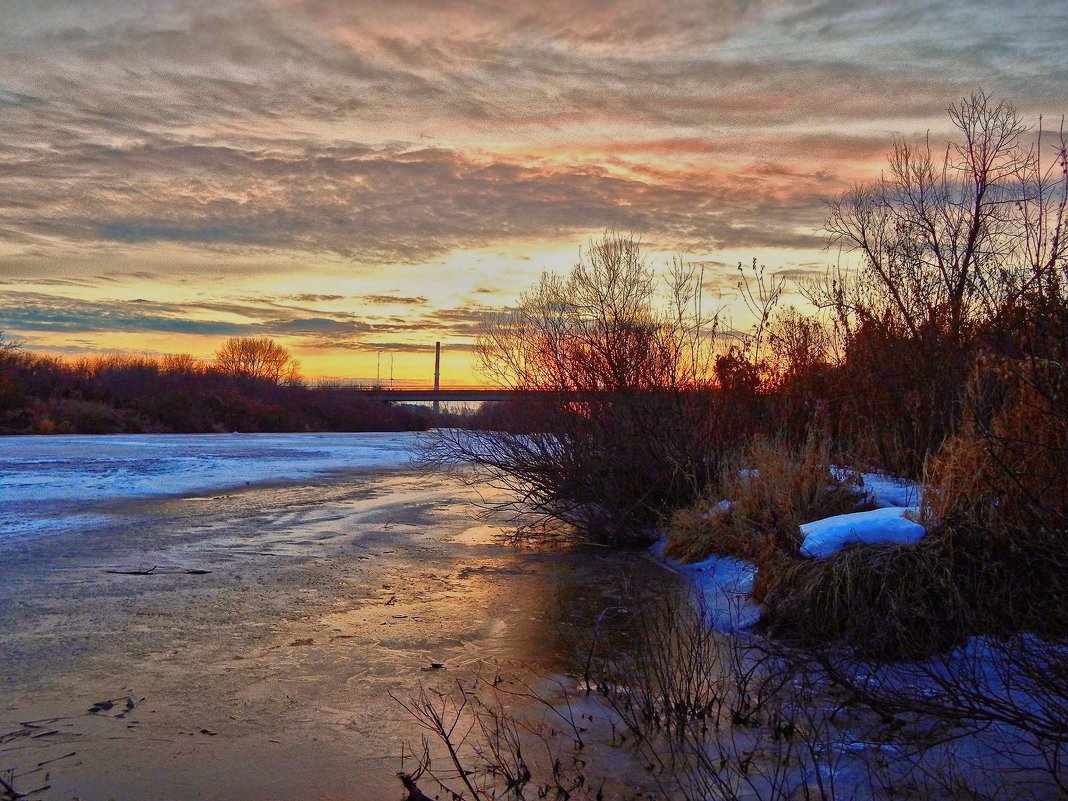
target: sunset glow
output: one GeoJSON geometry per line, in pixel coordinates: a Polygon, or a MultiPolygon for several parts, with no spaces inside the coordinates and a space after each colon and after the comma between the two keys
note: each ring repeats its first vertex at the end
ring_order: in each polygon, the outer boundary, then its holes
{"type": "Polygon", "coordinates": [[[75,355],[114,351],[208,355],[229,335],[270,335],[292,349],[308,377],[375,377],[385,357],[399,378],[430,378],[435,340],[443,341],[445,381],[472,381],[470,344],[482,317],[509,303],[545,269],[567,269],[588,237],[609,228],[637,233],[657,263],[676,253],[707,264],[710,293],[732,286],[734,264],[757,258],[772,270],[816,274],[839,257],[823,248],[824,200],[853,183],[878,176],[892,136],[946,135],[945,107],[979,85],[996,97],[1011,97],[1030,120],[1068,109],[1064,36],[1068,13],[1062,2],[719,2],[357,3],[334,0],[106,1],[92,3],[16,0],[4,4],[0,56],[0,328],[35,350],[75,355]]]}

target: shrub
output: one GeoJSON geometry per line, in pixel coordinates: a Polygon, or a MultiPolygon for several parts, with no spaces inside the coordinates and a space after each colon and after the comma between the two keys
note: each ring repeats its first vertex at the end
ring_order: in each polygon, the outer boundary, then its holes
{"type": "Polygon", "coordinates": [[[185,433],[244,431],[397,431],[426,429],[430,422],[429,413],[410,407],[383,404],[345,388],[310,388],[297,383],[280,384],[273,380],[229,375],[218,368],[185,355],[156,358],[119,355],[67,360],[30,353],[4,342],[0,334],[0,430],[4,433],[135,433],[162,432],[185,433]]]}
{"type": "Polygon", "coordinates": [[[97,402],[71,398],[69,399],[58,399],[45,404],[38,412],[44,416],[36,427],[37,433],[48,433],[71,434],[135,433],[147,430],[144,421],[106,404],[97,402]]]}
{"type": "Polygon", "coordinates": [[[700,312],[701,275],[677,261],[662,286],[635,238],[608,233],[582,251],[578,264],[566,275],[547,274],[521,298],[514,309],[488,322],[480,333],[478,347],[485,373],[495,382],[516,392],[511,419],[497,419],[499,431],[442,431],[428,455],[430,462],[473,465],[482,477],[519,495],[532,517],[554,517],[576,527],[585,537],[621,545],[650,539],[650,528],[666,510],[691,502],[695,492],[718,469],[716,439],[744,437],[746,428],[727,424],[721,414],[730,406],[712,392],[712,349],[717,323],[700,312]]]}
{"type": "Polygon", "coordinates": [[[929,462],[924,512],[929,525],[950,524],[959,532],[968,531],[983,537],[1027,537],[1037,530],[1064,532],[1068,510],[1068,381],[1063,364],[1043,359],[1012,360],[986,354],[977,360],[966,394],[966,416],[960,429],[929,462]]]}
{"type": "Polygon", "coordinates": [[[987,354],[976,361],[965,395],[965,412],[961,427],[928,462],[927,481],[921,513],[930,534],[915,546],[889,545],[849,548],[825,560],[803,560],[781,554],[762,562],[754,590],[765,606],[764,623],[770,630],[811,643],[845,641],[872,655],[897,658],[933,654],[979,633],[1007,636],[1026,631],[1058,639],[1068,635],[1068,533],[1065,528],[1068,499],[1068,382],[1061,364],[1050,360],[1002,358],[987,354]]]}

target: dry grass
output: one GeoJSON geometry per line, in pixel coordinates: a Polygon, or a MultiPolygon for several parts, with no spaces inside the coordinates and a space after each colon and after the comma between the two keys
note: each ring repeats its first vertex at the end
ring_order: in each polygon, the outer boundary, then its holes
{"type": "Polygon", "coordinates": [[[728,464],[718,485],[707,489],[702,500],[696,506],[677,512],[671,519],[668,555],[689,562],[698,561],[714,554],[724,554],[749,559],[760,565],[780,554],[796,554],[801,542],[799,525],[833,515],[857,511],[864,499],[864,494],[857,483],[837,478],[831,473],[832,455],[829,439],[813,431],[800,447],[791,448],[780,440],[757,438],[746,450],[741,458],[728,464]],[[719,498],[730,499],[729,505],[719,503],[719,498]]]}
{"type": "Polygon", "coordinates": [[[1058,640],[1068,635],[1068,610],[1062,600],[1068,596],[1068,546],[1058,533],[1038,532],[1021,539],[978,537],[973,530],[943,525],[915,545],[890,544],[847,548],[827,559],[801,559],[780,555],[761,564],[753,594],[765,605],[761,624],[771,633],[811,646],[837,642],[854,647],[865,656],[896,660],[926,657],[946,650],[977,634],[1005,636],[1027,631],[1058,640]]]}
{"type": "Polygon", "coordinates": [[[930,533],[919,544],[851,547],[827,559],[800,559],[798,525],[808,521],[855,510],[861,495],[856,485],[834,481],[827,467],[832,458],[826,440],[814,435],[800,448],[791,450],[769,440],[758,441],[727,472],[702,505],[674,515],[669,554],[693,561],[718,552],[752,559],[759,567],[754,596],[764,604],[764,625],[774,633],[809,643],[846,642],[875,657],[906,658],[938,653],[976,633],[1005,635],[1027,630],[1059,639],[1068,633],[1068,540],[1068,415],[1062,407],[1068,397],[1068,381],[1059,364],[986,359],[977,364],[968,389],[964,424],[929,461],[922,519],[930,533]],[[733,500],[729,508],[712,505],[716,496],[733,500]]]}
{"type": "Polygon", "coordinates": [[[928,525],[950,524],[960,531],[984,532],[986,536],[1026,536],[1035,529],[1063,529],[1068,511],[1068,410],[1064,409],[1068,379],[1061,364],[1033,359],[1015,361],[988,357],[978,360],[966,394],[966,415],[960,429],[928,463],[926,481],[931,490],[926,494],[923,512],[928,525]]]}
{"type": "Polygon", "coordinates": [[[828,559],[802,559],[780,556],[761,565],[754,592],[764,603],[763,625],[772,633],[808,644],[845,642],[859,647],[867,656],[900,658],[917,657],[941,651],[957,643],[966,627],[963,620],[971,613],[942,540],[930,537],[913,546],[892,544],[845,549],[828,559]]]}

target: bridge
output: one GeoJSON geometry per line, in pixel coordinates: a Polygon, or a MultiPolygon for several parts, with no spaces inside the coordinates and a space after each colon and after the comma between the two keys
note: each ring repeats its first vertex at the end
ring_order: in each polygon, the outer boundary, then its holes
{"type": "Polygon", "coordinates": [[[353,391],[368,398],[386,402],[469,402],[502,401],[516,395],[514,390],[488,388],[484,386],[442,387],[436,389],[431,386],[407,386],[401,387],[384,385],[367,387],[361,386],[351,386],[353,391]]]}
{"type": "Polygon", "coordinates": [[[437,412],[442,402],[469,402],[502,401],[512,396],[513,391],[479,385],[465,385],[441,386],[441,343],[436,341],[433,384],[400,381],[395,382],[392,377],[392,362],[388,382],[381,379],[381,349],[379,353],[379,373],[373,381],[369,379],[356,379],[321,382],[315,386],[324,388],[345,388],[358,394],[384,402],[432,402],[437,412]]]}

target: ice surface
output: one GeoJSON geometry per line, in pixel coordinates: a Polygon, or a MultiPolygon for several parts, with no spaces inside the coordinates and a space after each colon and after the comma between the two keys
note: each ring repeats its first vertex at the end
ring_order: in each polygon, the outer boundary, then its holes
{"type": "Polygon", "coordinates": [[[801,554],[808,557],[823,558],[833,555],[847,545],[857,543],[871,544],[888,543],[914,543],[922,539],[926,532],[922,525],[906,517],[906,513],[916,513],[916,507],[888,507],[869,511],[840,515],[805,524],[800,527],[804,540],[800,550],[801,554]]]}
{"type": "Polygon", "coordinates": [[[88,504],[123,498],[208,491],[268,481],[301,479],[336,470],[367,468],[398,468],[410,464],[420,433],[324,433],[296,434],[21,436],[0,437],[0,539],[78,526],[88,504]]]}

